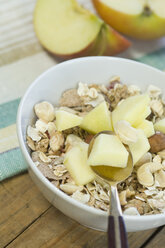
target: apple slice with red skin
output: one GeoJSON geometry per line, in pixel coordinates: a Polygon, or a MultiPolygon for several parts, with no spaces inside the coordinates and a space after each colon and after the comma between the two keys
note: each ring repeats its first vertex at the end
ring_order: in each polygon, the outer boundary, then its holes
{"type": "Polygon", "coordinates": [[[83,56],[106,55],[114,55],[121,52],[125,50],[130,46],[130,42],[106,24],[99,18],[88,10],[85,9],[76,2],[76,0],[38,0],[35,8],[34,15],[34,28],[37,36],[39,40],[43,47],[53,54],[63,58],[71,58],[83,56]]]}

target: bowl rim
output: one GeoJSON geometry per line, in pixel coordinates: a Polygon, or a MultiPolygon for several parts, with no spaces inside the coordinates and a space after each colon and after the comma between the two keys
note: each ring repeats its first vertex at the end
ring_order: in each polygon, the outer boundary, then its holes
{"type": "MultiPolygon", "coordinates": [[[[30,85],[25,92],[20,102],[17,113],[17,118],[16,122],[17,134],[20,147],[23,154],[30,167],[39,180],[41,180],[45,187],[46,187],[55,194],[59,197],[63,198],[65,201],[77,207],[90,213],[102,216],[106,216],[109,214],[108,213],[102,210],[100,210],[82,203],[72,198],[68,195],[59,189],[54,186],[39,170],[34,163],[31,158],[24,143],[23,134],[21,130],[21,121],[22,113],[25,101],[28,97],[31,90],[40,80],[43,76],[45,76],[54,70],[56,70],[56,68],[75,63],[83,61],[94,61],[98,60],[111,61],[118,61],[120,64],[120,61],[124,62],[124,63],[140,65],[141,66],[149,69],[163,75],[165,78],[165,73],[162,71],[151,66],[133,60],[122,58],[116,57],[96,56],[98,57],[92,56],[90,57],[84,57],[73,59],[59,63],[59,64],[53,66],[38,76],[30,85]]],[[[160,213],[162,214],[157,214],[141,216],[137,215],[123,215],[125,221],[132,221],[141,222],[150,220],[151,221],[157,221],[160,219],[165,218],[165,213],[160,213]]]]}

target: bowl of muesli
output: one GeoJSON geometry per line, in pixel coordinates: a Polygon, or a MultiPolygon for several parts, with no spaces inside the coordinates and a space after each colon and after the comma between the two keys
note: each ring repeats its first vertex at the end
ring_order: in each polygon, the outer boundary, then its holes
{"type": "MultiPolygon", "coordinates": [[[[89,57],[71,60],[61,63],[51,68],[41,75],[30,85],[22,99],[18,110],[17,121],[17,130],[20,146],[32,178],[45,197],[56,207],[65,214],[83,225],[99,230],[106,231],[107,226],[109,203],[109,187],[93,174],[87,162],[87,153],[89,142],[96,133],[105,130],[113,130],[123,143],[128,145],[132,154],[134,165],[133,171],[129,178],[118,185],[119,196],[127,231],[138,231],[157,227],[165,224],[165,102],[163,98],[165,78],[165,73],[146,65],[126,59],[107,57],[89,57]],[[131,130],[136,133],[136,137],[131,135],[131,130]]],[[[114,151],[111,156],[116,156],[114,151]]]]}

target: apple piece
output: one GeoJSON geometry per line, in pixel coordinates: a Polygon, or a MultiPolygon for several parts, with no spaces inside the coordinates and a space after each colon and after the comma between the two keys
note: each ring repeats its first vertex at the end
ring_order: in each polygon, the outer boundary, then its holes
{"type": "Polygon", "coordinates": [[[95,174],[87,163],[87,158],[88,146],[89,145],[84,142],[81,143],[76,146],[74,146],[66,153],[64,161],[64,164],[77,185],[84,185],[94,180],[95,178],[95,174]]]}
{"type": "Polygon", "coordinates": [[[135,128],[141,124],[151,113],[151,109],[148,105],[147,107],[145,107],[143,111],[139,117],[139,119],[135,122],[134,126],[135,128]]]}
{"type": "Polygon", "coordinates": [[[137,126],[137,129],[141,129],[145,132],[144,133],[146,136],[148,138],[155,134],[154,126],[152,122],[147,120],[144,120],[141,124],[137,126]]]}
{"type": "Polygon", "coordinates": [[[99,132],[107,130],[111,131],[113,130],[111,122],[111,113],[108,109],[107,103],[104,101],[98,105],[85,116],[84,116],[83,120],[80,125],[81,128],[91,133],[95,134],[99,132]]]}
{"type": "Polygon", "coordinates": [[[83,56],[96,55],[113,55],[122,52],[130,46],[130,42],[106,24],[99,18],[95,15],[78,4],[76,0],[38,0],[35,8],[34,17],[34,28],[37,36],[39,40],[43,47],[53,54],[60,57],[65,58],[71,58],[83,56]]]}
{"type": "Polygon", "coordinates": [[[57,110],[56,113],[56,127],[58,131],[62,131],[73,127],[79,126],[83,119],[83,118],[69,112],[62,110],[57,110]]]}
{"type": "Polygon", "coordinates": [[[160,120],[154,124],[154,127],[155,131],[159,131],[165,134],[165,118],[161,119],[163,120],[160,120]]]}
{"type": "Polygon", "coordinates": [[[88,160],[88,164],[91,166],[98,166],[102,165],[107,166],[118,167],[125,168],[127,165],[128,157],[129,153],[116,135],[101,134],[97,136],[95,140],[90,154],[88,160]]]}
{"type": "Polygon", "coordinates": [[[114,110],[112,113],[112,118],[113,126],[115,126],[115,125],[118,121],[123,120],[127,121],[134,127],[139,124],[139,120],[141,123],[142,118],[146,118],[146,114],[148,114],[148,107],[150,100],[149,96],[146,94],[142,95],[137,95],[129,97],[121,102],[114,110]]]}
{"type": "Polygon", "coordinates": [[[164,0],[150,0],[146,1],[136,0],[93,0],[94,5],[97,11],[104,21],[112,27],[118,31],[122,33],[131,37],[144,40],[148,40],[157,38],[161,37],[165,35],[165,7],[164,0]]]}
{"type": "Polygon", "coordinates": [[[138,129],[137,131],[138,139],[136,143],[133,143],[129,144],[130,151],[132,155],[133,159],[133,164],[136,164],[146,152],[148,152],[150,148],[150,145],[148,140],[146,136],[143,131],[143,130],[138,129]]]}

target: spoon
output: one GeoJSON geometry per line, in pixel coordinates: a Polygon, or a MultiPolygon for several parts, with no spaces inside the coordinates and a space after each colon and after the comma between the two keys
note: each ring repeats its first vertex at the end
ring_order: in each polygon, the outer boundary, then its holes
{"type": "MultiPolygon", "coordinates": [[[[128,146],[125,145],[125,147],[129,153],[127,165],[125,168],[121,168],[109,166],[102,165],[98,166],[90,166],[91,168],[94,172],[96,174],[103,180],[109,184],[111,189],[110,200],[110,206],[108,220],[108,248],[127,248],[128,246],[127,237],[124,220],[122,216],[122,212],[118,194],[117,189],[117,184],[123,181],[128,178],[131,174],[133,169],[133,163],[132,156],[129,150],[128,146]]],[[[88,153],[88,158],[92,150],[92,148],[96,138],[97,137],[101,134],[115,135],[115,133],[110,131],[104,131],[95,135],[92,139],[89,144],[88,153]]]]}

